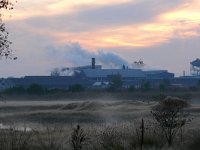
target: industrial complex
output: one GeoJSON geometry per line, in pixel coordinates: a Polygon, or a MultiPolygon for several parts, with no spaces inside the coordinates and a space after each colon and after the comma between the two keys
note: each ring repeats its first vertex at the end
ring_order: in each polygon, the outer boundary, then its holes
{"type": "MultiPolygon", "coordinates": [[[[123,84],[122,85],[123,88],[127,88],[131,87],[140,88],[144,82],[148,82],[152,88],[155,88],[165,81],[167,81],[171,86],[180,87],[189,87],[196,86],[200,81],[200,59],[196,59],[195,61],[191,62],[191,76],[186,76],[184,75],[180,77],[175,77],[174,73],[171,73],[166,70],[150,70],[146,71],[141,68],[130,68],[122,64],[122,67],[119,69],[103,69],[101,65],[96,65],[96,61],[95,58],[92,58],[91,65],[64,69],[72,74],[68,75],[60,75],[55,73],[50,76],[27,76],[20,78],[8,78],[0,80],[0,88],[3,89],[9,88],[17,86],[21,86],[26,88],[33,84],[38,84],[45,88],[50,89],[68,89],[70,86],[79,84],[87,88],[104,88],[109,87],[113,80],[114,76],[120,76],[123,84]]],[[[144,63],[141,61],[135,63],[142,65],[144,63]]]]}

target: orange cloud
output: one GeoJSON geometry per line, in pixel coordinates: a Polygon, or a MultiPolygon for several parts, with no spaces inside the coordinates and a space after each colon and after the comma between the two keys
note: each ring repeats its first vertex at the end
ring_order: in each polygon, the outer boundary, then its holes
{"type": "MultiPolygon", "coordinates": [[[[200,16],[200,2],[197,0],[193,0],[180,6],[173,10],[160,15],[158,18],[159,18],[160,22],[164,22],[170,24],[172,25],[170,26],[173,30],[172,31],[183,38],[188,38],[194,36],[198,36],[199,34],[200,16]]],[[[175,34],[174,36],[176,36],[175,34]]]]}
{"type": "Polygon", "coordinates": [[[197,30],[198,26],[199,25],[193,24],[186,26],[184,26],[183,27],[181,23],[174,23],[174,24],[162,22],[155,22],[151,23],[136,25],[132,25],[113,28],[109,28],[100,30],[95,32],[75,33],[52,33],[52,36],[54,36],[57,42],[61,43],[65,43],[69,39],[74,42],[78,42],[82,45],[87,47],[88,48],[96,49],[104,47],[148,47],[157,45],[162,44],[169,41],[170,39],[175,38],[188,38],[193,36],[197,36],[199,35],[197,30]]]}
{"type": "MultiPolygon", "coordinates": [[[[81,32],[80,33],[66,32],[52,31],[49,29],[40,29],[29,26],[31,32],[50,35],[54,38],[56,43],[63,44],[69,41],[74,42],[78,42],[84,47],[89,49],[93,49],[119,47],[148,47],[158,45],[167,42],[173,38],[188,38],[199,35],[198,31],[200,20],[200,3],[198,0],[194,0],[187,3],[184,3],[176,8],[162,14],[158,14],[157,18],[150,22],[145,23],[124,25],[119,26],[107,27],[95,31],[81,32]]],[[[92,0],[81,0],[77,1],[65,0],[61,0],[56,2],[53,0],[43,0],[29,3],[22,0],[23,5],[19,11],[18,17],[24,18],[33,16],[38,15],[57,15],[61,13],[70,13],[70,11],[79,11],[80,6],[89,6],[93,5],[97,6],[104,5],[112,5],[114,1],[116,5],[116,3],[122,3],[130,0],[110,0],[109,2],[105,0],[100,1],[92,0]],[[35,12],[33,6],[37,6],[35,12]],[[24,6],[27,8],[23,10],[24,6]],[[26,10],[29,13],[25,13],[26,10]],[[46,5],[44,4],[49,3],[46,5]]]]}
{"type": "Polygon", "coordinates": [[[94,32],[74,33],[52,33],[58,43],[65,43],[69,39],[74,42],[78,42],[88,48],[97,49],[103,47],[147,47],[162,44],[168,41],[173,38],[188,38],[199,35],[198,31],[200,19],[200,13],[197,9],[200,4],[197,0],[194,0],[189,3],[185,3],[175,9],[171,10],[168,12],[158,15],[156,20],[148,23],[138,24],[131,24],[129,25],[109,28],[105,28],[94,32]]]}
{"type": "MultiPolygon", "coordinates": [[[[130,1],[132,0],[103,0],[99,1],[95,0],[56,0],[42,0],[36,1],[24,0],[20,0],[16,5],[15,3],[15,8],[12,12],[13,15],[14,13],[14,17],[8,17],[10,16],[10,12],[8,11],[4,11],[3,14],[8,14],[3,17],[7,20],[17,20],[21,19],[21,20],[32,17],[43,16],[51,16],[63,14],[68,14],[73,13],[79,11],[83,9],[87,9],[91,7],[97,7],[107,5],[118,4],[125,3],[130,1]]],[[[137,0],[133,0],[135,1],[137,0]]]]}
{"type": "Polygon", "coordinates": [[[160,16],[162,20],[171,21],[178,21],[195,22],[199,22],[200,20],[200,1],[196,0],[192,0],[180,6],[171,11],[164,14],[160,16]]]}
{"type": "Polygon", "coordinates": [[[78,42],[82,45],[88,48],[95,49],[96,49],[104,47],[146,47],[161,43],[167,41],[170,36],[168,33],[170,29],[164,29],[167,27],[158,27],[157,25],[153,24],[145,24],[141,25],[133,25],[120,27],[104,29],[95,32],[75,33],[62,33],[56,32],[51,34],[53,35],[58,43],[63,43],[63,44],[69,40],[74,42],[78,42]]]}

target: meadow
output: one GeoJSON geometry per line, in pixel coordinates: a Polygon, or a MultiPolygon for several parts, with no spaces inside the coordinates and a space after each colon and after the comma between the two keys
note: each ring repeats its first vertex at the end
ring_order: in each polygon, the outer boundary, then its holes
{"type": "Polygon", "coordinates": [[[195,149],[195,148],[199,149],[200,133],[199,129],[200,123],[200,105],[198,97],[193,97],[189,102],[189,106],[183,111],[189,113],[190,122],[187,123],[178,133],[175,138],[173,145],[169,147],[161,130],[152,117],[151,111],[154,106],[158,104],[158,100],[148,99],[141,99],[137,98],[131,99],[124,97],[124,99],[116,98],[111,95],[103,96],[98,97],[81,98],[60,97],[58,98],[45,98],[42,96],[32,96],[31,100],[24,96],[23,98],[11,96],[8,100],[0,102],[0,107],[1,133],[0,144],[4,150],[21,149],[31,149],[56,150],[75,149],[79,150],[83,149],[116,150],[149,149],[195,149]],[[73,134],[77,133],[75,140],[80,141],[79,137],[83,136],[82,139],[81,147],[73,147],[73,134]],[[143,146],[140,145],[141,131],[141,125],[143,119],[145,128],[143,146]],[[78,129],[77,124],[80,128],[78,129]]]}

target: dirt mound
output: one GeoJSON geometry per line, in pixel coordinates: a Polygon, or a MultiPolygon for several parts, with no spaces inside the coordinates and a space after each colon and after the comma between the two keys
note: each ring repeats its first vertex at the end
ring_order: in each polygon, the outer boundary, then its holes
{"type": "Polygon", "coordinates": [[[138,101],[134,100],[135,101],[122,101],[113,103],[113,105],[124,105],[131,106],[129,105],[134,106],[145,105],[146,103],[142,101],[138,101]]]}
{"type": "Polygon", "coordinates": [[[78,109],[79,110],[83,110],[92,111],[99,110],[105,107],[106,106],[102,103],[98,102],[88,102],[90,101],[81,103],[78,109]]]}
{"type": "Polygon", "coordinates": [[[80,104],[78,103],[70,103],[66,105],[65,105],[60,108],[60,110],[74,110],[78,108],[80,104]]]}
{"type": "Polygon", "coordinates": [[[142,106],[147,104],[141,101],[129,101],[113,102],[106,102],[90,101],[85,101],[87,102],[83,102],[79,103],[81,102],[71,103],[66,105],[61,108],[61,110],[67,110],[84,111],[91,111],[106,110],[104,109],[108,110],[112,110],[121,109],[119,110],[123,109],[126,110],[126,108],[134,108],[136,106],[142,106]]]}
{"type": "Polygon", "coordinates": [[[103,108],[106,106],[102,103],[98,102],[92,102],[88,101],[86,102],[81,102],[81,103],[79,102],[75,103],[71,103],[66,105],[61,108],[61,110],[70,110],[85,111],[95,111],[103,108]]]}

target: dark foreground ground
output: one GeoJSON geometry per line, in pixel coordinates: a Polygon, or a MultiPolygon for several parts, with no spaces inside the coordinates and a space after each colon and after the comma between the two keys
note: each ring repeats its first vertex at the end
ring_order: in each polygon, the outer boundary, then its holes
{"type": "MultiPolygon", "coordinates": [[[[144,149],[191,149],[191,145],[193,146],[191,142],[197,140],[195,144],[200,142],[200,133],[199,129],[200,125],[200,100],[197,96],[190,99],[190,106],[185,111],[189,113],[192,121],[184,127],[183,131],[178,136],[174,145],[169,148],[163,141],[164,137],[160,134],[159,129],[150,122],[153,122],[152,116],[150,112],[153,106],[157,104],[157,100],[143,98],[144,100],[140,98],[136,99],[122,99],[109,96],[104,96],[93,98],[79,98],[81,99],[60,97],[53,99],[51,96],[50,100],[43,97],[34,96],[31,98],[27,97],[23,97],[20,101],[20,97],[10,97],[8,100],[0,102],[0,118],[1,122],[0,126],[2,130],[14,128],[20,132],[26,130],[26,132],[34,132],[34,140],[44,141],[43,146],[46,144],[51,143],[48,138],[49,135],[56,142],[53,144],[60,143],[57,145],[62,145],[62,148],[56,150],[72,149],[71,144],[71,134],[78,123],[87,135],[87,145],[82,149],[94,149],[125,150],[138,149],[140,148],[138,138],[140,138],[140,124],[143,117],[147,129],[145,132],[147,145],[144,149]],[[111,144],[106,142],[111,141],[111,144]]],[[[41,142],[37,148],[44,149],[40,147],[41,142]]],[[[31,145],[32,149],[36,148],[31,145]]],[[[198,146],[198,144],[194,146],[198,146]]],[[[0,144],[1,146],[1,139],[0,144]]]]}

